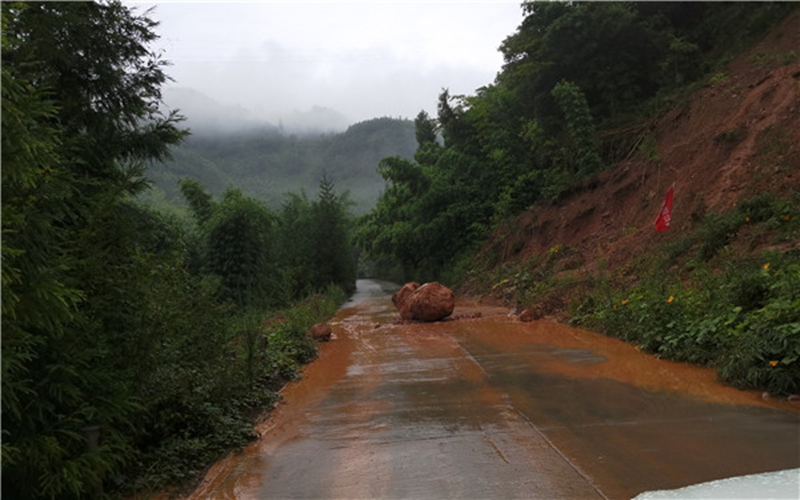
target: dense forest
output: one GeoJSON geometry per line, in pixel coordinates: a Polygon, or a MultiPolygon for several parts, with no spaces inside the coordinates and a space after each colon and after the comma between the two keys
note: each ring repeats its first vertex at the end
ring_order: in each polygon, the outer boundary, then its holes
{"type": "Polygon", "coordinates": [[[355,287],[355,256],[351,241],[350,201],[323,175],[313,199],[299,192],[288,196],[274,209],[232,187],[215,197],[198,181],[186,178],[179,187],[192,213],[189,220],[159,213],[137,202],[136,196],[148,188],[146,165],[167,160],[170,147],[185,138],[180,115],[159,113],[164,64],[146,48],[156,38],[154,22],[117,2],[101,3],[2,3],[2,232],[2,492],[4,498],[88,498],[152,488],[192,477],[226,451],[251,439],[251,419],[276,401],[278,388],[317,352],[307,333],[312,324],[327,319],[355,287]]]}
{"type": "MultiPolygon", "coordinates": [[[[257,133],[235,137],[187,137],[179,112],[161,112],[166,63],[147,48],[157,37],[157,24],[119,3],[2,3],[2,492],[7,498],[77,498],[117,496],[189,479],[226,451],[251,439],[251,418],[275,402],[277,388],[316,354],[307,327],[331,315],[355,285],[357,257],[382,276],[474,284],[488,276],[487,288],[512,281],[517,302],[537,300],[559,283],[551,268],[569,252],[556,246],[536,263],[504,270],[480,251],[492,231],[534,206],[552,206],[633,152],[655,155],[641,125],[704,84],[724,64],[798,7],[790,3],[655,3],[565,2],[523,3],[521,26],[501,44],[505,64],[495,81],[465,97],[441,93],[436,118],[421,112],[412,122],[382,118],[354,125],[345,133],[308,140],[257,133]],[[361,207],[377,194],[375,206],[356,221],[346,187],[356,193],[361,207]],[[157,211],[177,199],[185,200],[185,215],[157,211]],[[148,191],[153,178],[160,189],[148,191]]],[[[639,279],[618,283],[601,271],[587,278],[572,318],[666,357],[714,365],[731,384],[785,394],[800,392],[800,255],[788,251],[746,262],[731,261],[722,272],[711,264],[743,224],[760,224],[782,238],[799,237],[796,192],[745,199],[729,212],[703,214],[689,238],[675,243],[668,258],[648,263],[639,279]]]]}
{"type": "Polygon", "coordinates": [[[384,181],[374,168],[381,159],[392,155],[412,159],[416,146],[413,123],[409,120],[383,117],[369,120],[352,125],[344,132],[312,135],[285,134],[277,128],[254,128],[246,132],[211,134],[200,131],[171,149],[171,159],[151,166],[147,175],[153,182],[153,188],[142,196],[150,205],[165,209],[180,203],[179,181],[185,177],[200,181],[214,194],[220,195],[229,187],[240,188],[246,195],[262,200],[273,208],[282,202],[284,193],[315,190],[324,172],[337,186],[347,186],[355,213],[363,213],[372,208],[384,186],[384,181]]]}

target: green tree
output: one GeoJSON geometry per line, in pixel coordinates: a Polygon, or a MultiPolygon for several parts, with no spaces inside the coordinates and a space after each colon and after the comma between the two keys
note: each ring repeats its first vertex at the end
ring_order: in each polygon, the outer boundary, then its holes
{"type": "Polygon", "coordinates": [[[357,241],[373,258],[388,257],[396,260],[403,267],[404,279],[410,278],[418,267],[424,257],[424,250],[420,245],[414,224],[417,210],[416,204],[420,196],[428,189],[429,181],[419,164],[398,157],[384,158],[378,165],[378,171],[387,183],[386,189],[379,198],[376,207],[360,220],[357,241]]]}
{"type": "Polygon", "coordinates": [[[205,230],[207,234],[207,249],[206,271],[220,277],[223,296],[241,306],[263,306],[275,300],[272,286],[276,281],[271,235],[274,217],[261,202],[243,196],[240,190],[229,189],[207,223],[205,230]]]}
{"type": "Polygon", "coordinates": [[[414,121],[415,129],[415,136],[419,148],[426,144],[436,142],[436,137],[437,127],[435,121],[428,116],[429,115],[423,109],[417,116],[414,121]]]}
{"type": "MultiPolygon", "coordinates": [[[[61,166],[58,151],[61,142],[58,129],[48,124],[56,114],[55,103],[46,99],[44,93],[13,72],[13,67],[2,65],[2,209],[2,306],[3,340],[2,344],[3,472],[16,471],[18,481],[29,482],[25,491],[34,491],[36,475],[49,469],[45,438],[37,441],[32,429],[24,429],[33,409],[42,410],[43,402],[36,401],[44,396],[35,367],[54,336],[63,336],[72,322],[79,316],[75,309],[83,295],[66,273],[75,260],[62,251],[70,236],[61,223],[69,209],[70,178],[61,166]]],[[[7,47],[6,30],[7,16],[3,15],[3,48],[7,47]]],[[[56,442],[57,450],[67,452],[65,443],[56,442]]],[[[11,491],[4,484],[4,492],[11,491]]]]}
{"type": "Polygon", "coordinates": [[[591,114],[585,96],[579,87],[570,81],[562,81],[557,84],[551,92],[562,110],[566,121],[566,130],[570,139],[566,146],[569,152],[564,155],[571,161],[565,166],[579,177],[596,172],[602,168],[602,161],[599,156],[595,130],[591,114]]]}
{"type": "Polygon", "coordinates": [[[658,26],[658,19],[645,18],[639,15],[638,4],[613,2],[604,3],[530,2],[522,5],[526,16],[516,33],[508,37],[501,46],[506,63],[498,78],[519,93],[524,116],[538,120],[546,126],[558,110],[550,91],[561,80],[570,80],[585,90],[590,107],[601,117],[622,109],[636,99],[651,95],[657,90],[659,73],[658,62],[666,51],[666,39],[654,27],[658,26]]]}
{"type": "Polygon", "coordinates": [[[316,289],[314,271],[311,265],[314,260],[315,245],[314,230],[314,219],[312,206],[305,193],[300,193],[287,193],[286,198],[278,214],[277,237],[277,258],[282,276],[284,293],[291,299],[299,299],[311,294],[316,289]]]}
{"type": "Polygon", "coordinates": [[[463,104],[464,100],[464,96],[450,96],[449,89],[443,89],[439,96],[439,101],[437,107],[439,125],[444,141],[445,147],[456,147],[465,152],[474,153],[473,146],[475,142],[475,131],[473,130],[469,121],[464,118],[465,110],[463,104]]]}
{"type": "Polygon", "coordinates": [[[315,250],[313,265],[317,276],[315,282],[321,288],[331,284],[338,285],[348,293],[352,293],[355,289],[356,269],[354,252],[351,241],[350,220],[348,209],[351,203],[346,192],[340,195],[336,193],[334,184],[327,177],[325,171],[320,182],[318,200],[312,207],[315,250]]]}
{"type": "Polygon", "coordinates": [[[206,224],[213,214],[216,207],[212,199],[212,195],[206,191],[205,187],[200,184],[197,180],[187,178],[180,181],[180,190],[190,207],[195,218],[200,225],[206,224]]]}
{"type": "Polygon", "coordinates": [[[136,334],[136,327],[126,322],[142,313],[136,310],[145,291],[139,288],[143,248],[132,229],[136,211],[129,210],[124,198],[144,188],[143,162],[166,157],[168,146],[181,140],[177,114],[165,116],[159,114],[160,86],[166,79],[162,62],[146,48],[155,37],[153,20],[135,14],[118,2],[104,3],[2,3],[3,115],[3,385],[3,475],[14,481],[3,481],[3,495],[12,498],[53,498],[84,497],[97,493],[108,476],[132,456],[131,439],[134,416],[140,408],[136,392],[127,378],[136,368],[129,357],[122,365],[115,364],[136,334]],[[86,429],[98,429],[103,437],[98,447],[87,447],[86,429]]]}
{"type": "Polygon", "coordinates": [[[387,182],[387,186],[373,211],[359,221],[358,243],[375,260],[390,259],[398,263],[403,269],[403,279],[424,280],[439,279],[448,264],[462,251],[483,236],[492,213],[493,187],[492,171],[484,167],[477,159],[454,148],[443,148],[435,144],[426,144],[416,152],[417,163],[400,158],[386,158],[379,165],[379,171],[387,182]]]}

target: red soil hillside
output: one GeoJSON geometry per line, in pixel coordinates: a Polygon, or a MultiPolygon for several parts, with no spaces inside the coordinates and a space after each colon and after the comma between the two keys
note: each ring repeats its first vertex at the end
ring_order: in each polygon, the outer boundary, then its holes
{"type": "Polygon", "coordinates": [[[631,151],[630,159],[586,182],[554,205],[533,207],[510,224],[497,230],[484,251],[498,252],[501,261],[514,261],[545,254],[557,245],[575,250],[574,267],[581,265],[588,270],[593,269],[600,256],[612,270],[657,246],[686,234],[707,213],[720,213],[731,209],[737,201],[766,191],[784,197],[800,189],[800,15],[794,14],[753,48],[730,63],[726,68],[709,79],[710,83],[680,105],[664,113],[640,129],[639,139],[656,138],[645,152],[642,146],[631,151]],[[672,182],[676,185],[671,231],[664,233],[654,233],[653,224],[665,193],[672,182]]]}

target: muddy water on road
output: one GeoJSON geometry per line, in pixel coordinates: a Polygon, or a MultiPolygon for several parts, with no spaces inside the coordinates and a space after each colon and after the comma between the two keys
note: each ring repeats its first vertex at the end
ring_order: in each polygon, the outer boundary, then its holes
{"type": "Polygon", "coordinates": [[[628,498],[647,490],[671,488],[730,476],[800,467],[800,407],[791,403],[762,399],[760,394],[720,386],[710,370],[655,359],[620,341],[550,322],[517,323],[503,309],[459,302],[454,320],[433,324],[397,324],[395,311],[380,282],[361,281],[358,295],[339,312],[333,323],[335,340],[321,347],[319,358],[305,369],[302,380],[283,390],[284,404],[258,428],[263,438],[216,465],[192,498],[628,498]]]}

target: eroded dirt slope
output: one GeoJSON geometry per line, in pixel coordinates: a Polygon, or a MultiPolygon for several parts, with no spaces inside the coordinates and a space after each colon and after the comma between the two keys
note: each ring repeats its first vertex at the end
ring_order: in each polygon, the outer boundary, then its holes
{"type": "Polygon", "coordinates": [[[723,70],[709,78],[709,84],[680,105],[666,111],[644,127],[627,160],[592,179],[554,205],[534,207],[497,232],[486,249],[496,253],[501,261],[514,261],[545,254],[558,245],[575,250],[574,268],[592,270],[600,256],[610,269],[618,268],[633,258],[686,233],[707,214],[728,211],[738,201],[766,191],[781,196],[800,189],[800,15],[794,14],[753,48],[734,60],[723,70]],[[674,182],[675,192],[672,226],[668,233],[654,233],[652,226],[666,191],[674,182]],[[653,148],[642,147],[647,137],[656,139],[653,148]]]}

